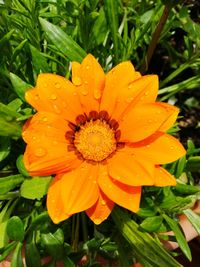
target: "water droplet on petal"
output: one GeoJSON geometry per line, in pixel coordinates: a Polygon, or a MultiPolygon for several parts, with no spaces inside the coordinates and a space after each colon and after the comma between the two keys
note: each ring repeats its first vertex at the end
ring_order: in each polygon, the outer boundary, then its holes
{"type": "Polygon", "coordinates": [[[102,200],[101,203],[102,205],[106,205],[106,201],[104,200],[102,200]]]}
{"type": "Polygon", "coordinates": [[[147,146],[146,144],[146,148],[149,148],[150,147],[149,143],[147,146]]]}
{"type": "Polygon", "coordinates": [[[149,93],[149,91],[147,91],[143,94],[145,94],[146,97],[149,93]]]}
{"type": "Polygon", "coordinates": [[[88,91],[84,89],[83,89],[81,93],[83,93],[81,94],[85,96],[88,95],[88,91]]]}
{"type": "Polygon", "coordinates": [[[58,89],[61,88],[61,84],[59,83],[55,83],[55,87],[58,89]]]}
{"type": "Polygon", "coordinates": [[[152,120],[150,119],[147,121],[150,123],[152,123],[152,120]]]}
{"type": "Polygon", "coordinates": [[[86,67],[87,71],[90,67],[88,64],[86,67]]]}
{"type": "Polygon", "coordinates": [[[76,96],[77,94],[77,92],[73,92],[73,95],[76,96]]]}
{"type": "Polygon", "coordinates": [[[61,110],[59,108],[56,104],[53,105],[54,111],[58,114],[62,113],[61,112],[61,110]]]}
{"type": "Polygon", "coordinates": [[[87,86],[88,82],[88,81],[84,81],[84,82],[87,86]]]}
{"type": "Polygon", "coordinates": [[[126,99],[127,104],[128,103],[131,103],[133,101],[133,97],[130,97],[126,99]]]}
{"type": "Polygon", "coordinates": [[[92,182],[95,184],[97,184],[97,181],[95,180],[92,182]]]}
{"type": "Polygon", "coordinates": [[[57,95],[55,94],[51,94],[50,99],[52,100],[56,100],[57,99],[57,95]]]}
{"type": "Polygon", "coordinates": [[[128,87],[128,89],[131,89],[133,85],[131,83],[128,87]]]}
{"type": "Polygon", "coordinates": [[[34,154],[36,155],[34,156],[41,157],[42,157],[46,155],[46,152],[44,148],[38,148],[36,149],[34,154]]]}
{"type": "Polygon", "coordinates": [[[35,140],[37,139],[36,136],[33,136],[32,139],[35,140]]]}
{"type": "Polygon", "coordinates": [[[175,148],[172,146],[169,148],[172,150],[175,148]]]}
{"type": "Polygon", "coordinates": [[[34,99],[37,101],[38,99],[39,101],[39,95],[37,95],[39,94],[35,95],[34,99]]]}
{"type": "Polygon", "coordinates": [[[42,120],[43,122],[47,122],[48,121],[47,117],[43,117],[42,120]]]}
{"type": "Polygon", "coordinates": [[[101,91],[99,90],[94,90],[94,98],[98,100],[99,99],[101,98],[101,91]]]}

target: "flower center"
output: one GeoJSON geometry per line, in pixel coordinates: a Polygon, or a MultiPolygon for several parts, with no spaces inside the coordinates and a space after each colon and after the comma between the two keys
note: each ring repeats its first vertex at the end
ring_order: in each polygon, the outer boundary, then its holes
{"type": "Polygon", "coordinates": [[[76,148],[82,155],[85,159],[96,161],[101,161],[108,157],[111,153],[115,151],[117,143],[114,132],[107,123],[108,122],[97,119],[96,121],[90,120],[92,121],[86,122],[82,127],[81,125],[80,130],[75,133],[75,135],[74,144],[76,148]]]}

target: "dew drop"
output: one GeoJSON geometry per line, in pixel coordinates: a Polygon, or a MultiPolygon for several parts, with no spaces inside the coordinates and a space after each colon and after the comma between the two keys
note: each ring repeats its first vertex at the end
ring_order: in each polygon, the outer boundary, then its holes
{"type": "Polygon", "coordinates": [[[94,98],[98,100],[99,99],[101,98],[101,91],[99,90],[94,90],[94,98]]]}
{"type": "Polygon", "coordinates": [[[126,101],[127,103],[131,103],[133,101],[133,97],[129,97],[131,98],[127,98],[126,101]]]}
{"type": "Polygon", "coordinates": [[[97,181],[95,180],[92,182],[95,184],[97,184],[97,181]]]}
{"type": "Polygon", "coordinates": [[[47,155],[46,154],[46,152],[44,148],[39,148],[35,150],[35,156],[40,157],[47,155]]]}
{"type": "Polygon", "coordinates": [[[52,100],[56,100],[57,99],[57,95],[55,94],[51,94],[50,99],[52,100]]]}
{"type": "Polygon", "coordinates": [[[51,202],[54,203],[55,203],[55,199],[52,199],[51,202]]]}
{"type": "Polygon", "coordinates": [[[34,99],[37,101],[38,99],[39,101],[39,95],[35,95],[34,99]]]}
{"type": "Polygon", "coordinates": [[[43,122],[47,122],[48,121],[47,117],[43,117],[42,120],[43,122]]]}
{"type": "Polygon", "coordinates": [[[151,145],[146,145],[146,148],[149,148],[150,146],[151,145]]]}
{"type": "Polygon", "coordinates": [[[172,146],[169,148],[172,150],[175,148],[172,146]]]}
{"type": "Polygon", "coordinates": [[[143,95],[140,99],[142,102],[144,99],[143,95]]]}
{"type": "Polygon", "coordinates": [[[88,64],[86,67],[87,71],[90,67],[88,64]]]}
{"type": "Polygon", "coordinates": [[[132,84],[131,83],[128,87],[128,89],[131,89],[132,88],[132,84]]]}
{"type": "Polygon", "coordinates": [[[152,123],[152,120],[150,119],[147,121],[150,123],[152,123]]]}
{"type": "Polygon", "coordinates": [[[84,96],[88,95],[88,91],[84,89],[85,90],[81,90],[83,91],[81,92],[83,96],[84,96]]]}
{"type": "Polygon", "coordinates": [[[145,94],[145,96],[149,95],[149,91],[147,91],[143,94],[145,94]]]}
{"type": "Polygon", "coordinates": [[[77,92],[73,92],[73,95],[76,96],[77,94],[77,92]]]}
{"type": "Polygon", "coordinates": [[[103,206],[106,205],[106,201],[104,200],[102,200],[101,203],[103,206]]]}
{"type": "Polygon", "coordinates": [[[32,139],[35,140],[37,139],[36,136],[33,136],[32,139]]]}
{"type": "Polygon", "coordinates": [[[59,83],[55,83],[55,87],[58,89],[61,88],[61,84],[59,83]]]}
{"type": "Polygon", "coordinates": [[[84,81],[84,82],[87,86],[88,82],[88,81],[84,81]]]}
{"type": "Polygon", "coordinates": [[[54,110],[58,115],[59,113],[60,115],[61,111],[58,106],[54,104],[53,106],[54,110]]]}

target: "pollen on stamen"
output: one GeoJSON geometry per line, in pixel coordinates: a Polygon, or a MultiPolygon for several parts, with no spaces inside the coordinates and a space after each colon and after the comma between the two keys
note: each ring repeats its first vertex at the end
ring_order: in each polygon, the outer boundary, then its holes
{"type": "Polygon", "coordinates": [[[117,143],[114,130],[110,128],[109,124],[105,121],[99,119],[95,121],[92,120],[88,122],[86,122],[82,127],[81,125],[80,130],[75,133],[74,145],[76,148],[82,155],[84,159],[96,161],[96,162],[101,161],[105,159],[116,150],[117,143]]]}

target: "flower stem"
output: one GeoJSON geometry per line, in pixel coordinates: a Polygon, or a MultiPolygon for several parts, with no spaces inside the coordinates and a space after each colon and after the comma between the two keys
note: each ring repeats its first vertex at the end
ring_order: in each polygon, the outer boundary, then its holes
{"type": "Polygon", "coordinates": [[[76,214],[75,216],[76,220],[75,220],[76,222],[75,227],[74,238],[72,242],[72,248],[74,252],[77,252],[78,250],[79,234],[80,221],[79,214],[76,214]]]}
{"type": "Polygon", "coordinates": [[[82,223],[83,237],[84,242],[88,241],[88,233],[87,224],[86,217],[84,212],[82,212],[81,215],[82,223]]]}
{"type": "Polygon", "coordinates": [[[163,12],[159,22],[154,32],[150,43],[148,48],[147,53],[145,57],[142,65],[139,72],[144,73],[148,70],[148,67],[155,49],[159,39],[161,33],[164,27],[169,15],[171,8],[171,6],[168,6],[166,5],[163,12]]]}

